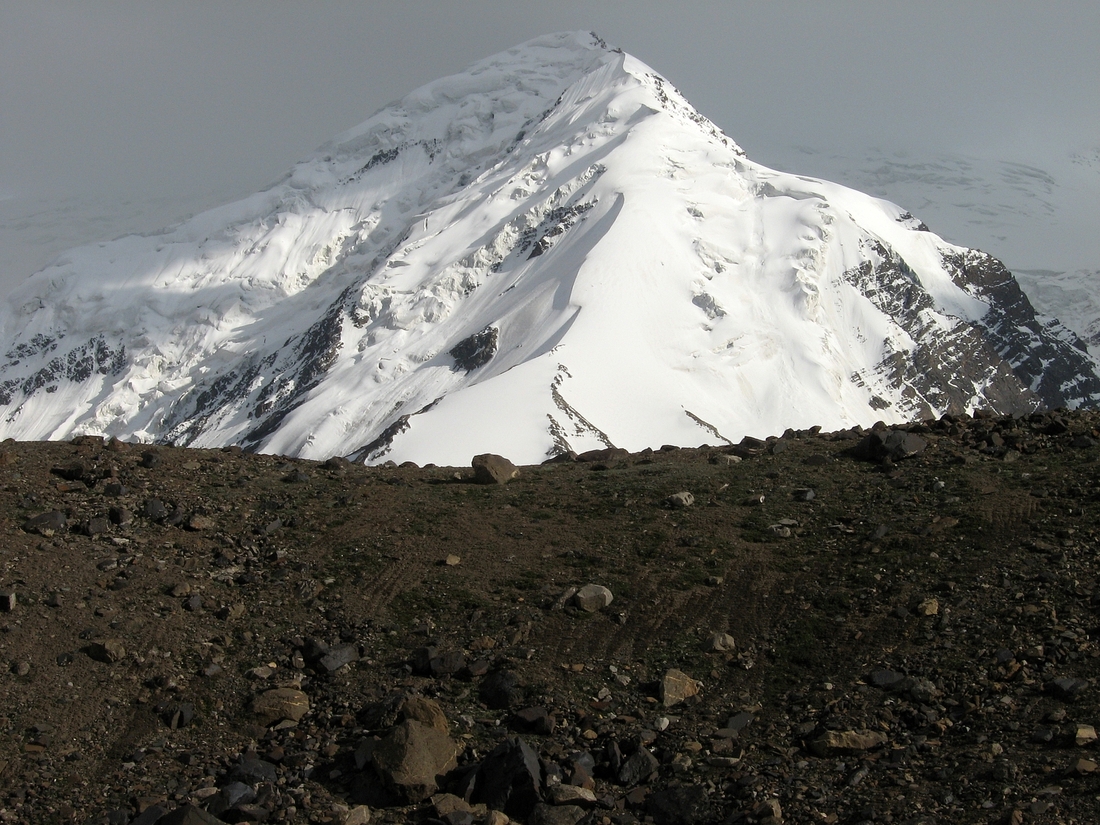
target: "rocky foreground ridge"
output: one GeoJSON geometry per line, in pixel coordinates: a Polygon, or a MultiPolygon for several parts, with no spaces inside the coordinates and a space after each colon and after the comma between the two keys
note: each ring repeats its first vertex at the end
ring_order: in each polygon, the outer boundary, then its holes
{"type": "Polygon", "coordinates": [[[134,824],[223,822],[670,823],[1088,823],[1100,818],[1097,512],[1100,507],[1100,415],[1057,412],[1013,419],[981,414],[868,431],[804,431],[731,445],[628,453],[611,449],[518,470],[503,458],[480,457],[468,468],[369,467],[213,450],[148,447],[84,436],[68,443],[2,443],[0,452],[0,821],[134,824]]]}

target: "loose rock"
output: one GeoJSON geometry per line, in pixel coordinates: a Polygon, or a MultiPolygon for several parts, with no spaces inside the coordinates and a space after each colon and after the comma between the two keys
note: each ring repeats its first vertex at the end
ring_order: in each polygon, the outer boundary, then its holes
{"type": "Polygon", "coordinates": [[[665,707],[670,707],[678,704],[689,698],[697,695],[700,691],[700,684],[685,673],[676,669],[669,669],[661,679],[659,686],[659,698],[665,707]]]}
{"type": "Polygon", "coordinates": [[[288,688],[279,688],[263,692],[253,700],[253,711],[262,724],[269,725],[282,720],[299,721],[308,713],[310,705],[307,695],[299,690],[288,688]]]}
{"type": "Polygon", "coordinates": [[[576,607],[587,612],[597,612],[610,605],[614,598],[612,592],[605,586],[594,584],[588,584],[581,588],[573,594],[571,601],[576,607]]]}
{"type": "Polygon", "coordinates": [[[481,484],[497,484],[502,485],[507,483],[519,475],[519,470],[507,459],[501,456],[493,454],[481,454],[471,459],[475,482],[481,484]]]}

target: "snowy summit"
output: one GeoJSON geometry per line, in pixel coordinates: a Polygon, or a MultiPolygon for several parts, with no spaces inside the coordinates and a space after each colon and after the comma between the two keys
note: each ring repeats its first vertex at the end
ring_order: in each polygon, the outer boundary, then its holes
{"type": "Polygon", "coordinates": [[[0,310],[0,437],[52,440],[84,433],[200,447],[227,445],[312,458],[341,454],[367,460],[464,465],[477,453],[496,452],[523,464],[590,448],[712,444],[815,425],[835,428],[987,407],[1006,412],[1100,401],[1097,364],[1075,336],[1053,320],[1038,318],[1010,273],[986,254],[946,244],[900,207],[824,181],[774,171],[754,163],[654,70],[589,34],[569,33],[535,39],[419,89],[333,141],[266,192],[203,214],[153,237],[129,237],[72,251],[33,277],[0,310]]]}

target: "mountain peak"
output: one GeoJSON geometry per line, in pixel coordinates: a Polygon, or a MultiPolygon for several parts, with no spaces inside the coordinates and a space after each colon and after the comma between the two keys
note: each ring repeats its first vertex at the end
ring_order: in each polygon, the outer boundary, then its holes
{"type": "Polygon", "coordinates": [[[499,452],[524,463],[591,447],[689,445],[818,424],[836,427],[932,415],[987,404],[1002,411],[1095,403],[1100,395],[1095,363],[1062,326],[1037,318],[1010,275],[990,258],[944,243],[898,207],[827,182],[777,172],[755,164],[657,73],[589,33],[540,37],[416,90],[333,140],[268,191],[201,215],[156,237],[129,237],[75,251],[35,277],[4,308],[5,358],[0,363],[0,435],[54,439],[83,432],[204,447],[236,442],[252,449],[318,458],[340,453],[365,459],[464,464],[476,453],[499,452]]]}

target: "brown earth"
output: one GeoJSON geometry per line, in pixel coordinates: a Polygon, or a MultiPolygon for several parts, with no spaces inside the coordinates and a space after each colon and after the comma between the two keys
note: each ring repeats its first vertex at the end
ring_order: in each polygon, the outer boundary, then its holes
{"type": "Polygon", "coordinates": [[[433,722],[457,743],[457,767],[434,784],[475,801],[470,771],[512,736],[538,754],[536,797],[510,803],[512,820],[534,822],[987,823],[1090,823],[1100,821],[1100,775],[1094,726],[1100,726],[1100,544],[1100,415],[1062,412],[1021,419],[959,418],[910,426],[928,446],[910,458],[871,462],[849,454],[864,433],[797,433],[730,446],[604,454],[528,468],[506,484],[474,484],[471,468],[368,467],[209,450],[151,448],[84,437],[69,443],[3,443],[0,453],[0,822],[141,823],[190,821],[243,787],[245,795],[218,814],[225,821],[316,822],[373,821],[506,822],[449,799],[414,801],[395,792],[376,755],[404,717],[433,722]],[[587,583],[609,588],[611,604],[589,613],[568,596],[587,583]],[[688,675],[677,684],[701,689],[672,707],[663,704],[662,679],[671,669],[688,675]],[[306,695],[280,706],[264,715],[254,700],[277,687],[306,695]],[[434,699],[417,713],[400,707],[409,695],[434,699]],[[722,633],[732,636],[733,650],[707,650],[722,633]]]}

